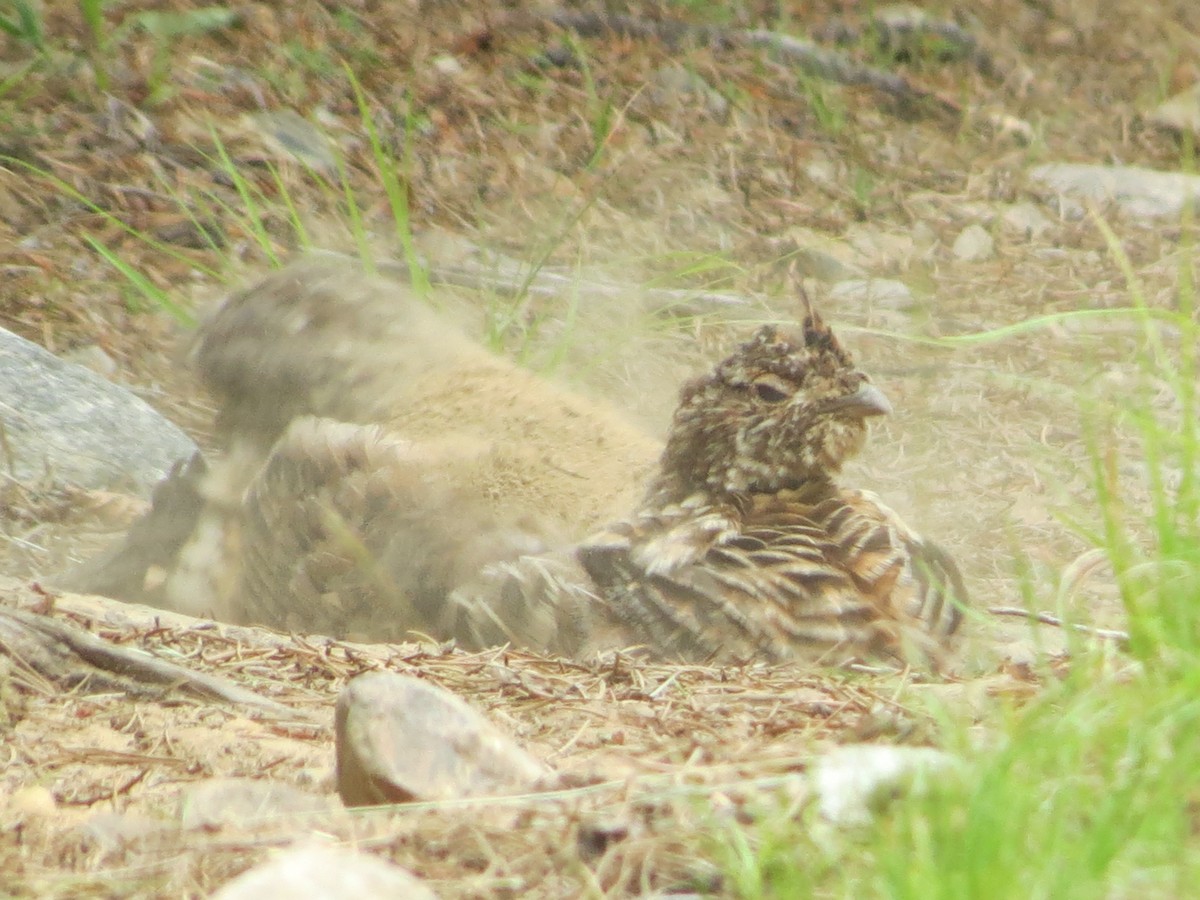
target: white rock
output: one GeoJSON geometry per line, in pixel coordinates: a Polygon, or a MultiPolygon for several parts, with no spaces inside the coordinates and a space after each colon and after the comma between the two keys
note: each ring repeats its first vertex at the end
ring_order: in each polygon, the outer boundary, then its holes
{"type": "Polygon", "coordinates": [[[1070,212],[1072,199],[1101,204],[1112,202],[1127,214],[1135,218],[1146,219],[1179,217],[1185,203],[1200,201],[1200,177],[1177,172],[1163,172],[1140,167],[1053,163],[1040,166],[1030,172],[1030,179],[1069,200],[1065,207],[1070,212]]]}
{"type": "Polygon", "coordinates": [[[407,900],[437,900],[434,892],[406,870],[365,853],[331,847],[311,841],[287,849],[228,882],[213,895],[214,900],[262,900],[271,896],[293,900],[362,900],[366,898],[403,898],[407,900]]]}
{"type": "Polygon", "coordinates": [[[954,254],[960,261],[971,262],[983,261],[991,258],[995,253],[994,241],[990,234],[978,223],[967,226],[957,237],[952,248],[954,254]]]}
{"type": "Polygon", "coordinates": [[[827,754],[817,761],[812,776],[819,812],[827,820],[836,825],[848,827],[868,824],[888,802],[905,793],[925,791],[931,781],[955,775],[961,768],[961,760],[942,751],[923,747],[902,747],[863,744],[842,747],[827,754]]]}
{"type": "Polygon", "coordinates": [[[444,54],[434,58],[432,62],[434,68],[439,74],[450,77],[461,75],[464,70],[462,64],[455,56],[444,54]]]}

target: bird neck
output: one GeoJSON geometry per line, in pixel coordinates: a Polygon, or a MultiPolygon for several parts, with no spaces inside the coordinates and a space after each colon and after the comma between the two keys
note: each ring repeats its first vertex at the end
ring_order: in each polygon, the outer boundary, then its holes
{"type": "Polygon", "coordinates": [[[642,510],[660,510],[675,506],[709,507],[726,505],[740,508],[748,498],[783,493],[797,493],[812,497],[822,496],[836,492],[838,488],[832,477],[826,473],[817,474],[771,489],[730,490],[722,486],[697,481],[678,472],[669,470],[660,472],[648,487],[642,503],[642,510]]]}

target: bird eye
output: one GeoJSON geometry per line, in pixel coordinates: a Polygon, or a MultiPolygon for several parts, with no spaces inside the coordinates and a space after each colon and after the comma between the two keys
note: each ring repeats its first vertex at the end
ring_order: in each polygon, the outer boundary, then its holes
{"type": "Polygon", "coordinates": [[[754,383],[754,390],[759,398],[769,403],[778,403],[787,399],[789,395],[786,391],[782,390],[777,387],[767,383],[761,382],[754,383]]]}

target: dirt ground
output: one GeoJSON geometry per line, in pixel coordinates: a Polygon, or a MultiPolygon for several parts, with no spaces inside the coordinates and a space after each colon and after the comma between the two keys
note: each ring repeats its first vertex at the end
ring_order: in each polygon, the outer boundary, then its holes
{"type": "MultiPolygon", "coordinates": [[[[929,4],[928,13],[978,38],[978,52],[956,53],[947,38],[887,42],[869,27],[872,3],[613,4],[612,12],[648,20],[807,34],[853,62],[905,78],[904,94],[804,74],[766,49],[622,28],[564,32],[532,3],[249,3],[224,27],[168,34],[140,11],[188,13],[190,2],[108,4],[104,46],[85,40],[75,4],[47,0],[45,58],[13,38],[0,46],[0,324],[63,355],[111,361],[110,373],[206,444],[213,411],[177,351],[189,329],[147,303],[86,240],[95,238],[190,310],[200,308],[302,243],[287,206],[299,207],[313,243],[355,251],[342,194],[283,151],[262,117],[290,109],[320,127],[342,156],[375,251],[401,257],[345,62],[354,72],[381,137],[403,161],[416,244],[435,263],[466,243],[569,275],[624,284],[620,297],[563,296],[501,314],[494,293],[440,288],[467,326],[535,367],[624,406],[635,420],[661,433],[679,383],[752,319],[793,315],[785,274],[798,261],[820,306],[896,408],[846,478],[871,488],[960,560],[978,608],[1030,604],[1097,626],[1121,628],[1121,608],[1102,568],[1082,576],[1080,527],[1096,523],[1092,459],[1103,456],[1131,511],[1145,505],[1145,469],[1114,411],[1147,399],[1169,413],[1167,394],[1138,364],[1138,325],[1119,319],[1052,325],[989,341],[945,341],[1055,312],[1130,306],[1127,281],[1094,220],[1059,214],[1026,177],[1033,165],[1055,160],[1179,168],[1179,137],[1147,126],[1141,113],[1200,76],[1200,16],[1190,3],[1026,2],[929,4]],[[733,312],[681,318],[648,308],[646,288],[714,289],[752,299],[733,312]],[[852,273],[904,281],[914,301],[839,300],[829,284],[852,273]],[[981,224],[996,241],[991,257],[964,260],[953,245],[970,224],[981,224]],[[219,164],[216,140],[261,193],[253,216],[219,164]],[[1036,235],[1005,226],[1004,213],[1020,202],[1036,203],[1049,223],[1036,235]]],[[[959,673],[938,684],[886,673],[568,663],[501,651],[473,656],[430,644],[364,648],[319,638],[274,638],[185,623],[131,626],[67,605],[54,613],[111,640],[227,677],[316,718],[283,724],[211,703],[79,685],[68,691],[9,660],[0,686],[0,893],[18,896],[202,896],[298,836],[319,832],[407,865],[443,896],[621,896],[685,890],[723,893],[713,835],[722,822],[752,819],[758,804],[805,804],[793,780],[824,747],[859,740],[937,744],[933,706],[973,719],[983,705],[1037,690],[1036,653],[1057,654],[1062,638],[979,613],[959,673]],[[330,794],[332,701],[349,676],[380,667],[422,676],[462,694],[563,774],[564,791],[514,802],[347,815],[342,812],[177,827],[189,788],[216,776],[263,778],[330,794]]],[[[8,482],[0,490],[0,591],[6,605],[47,608],[29,584],[95,553],[138,509],[136,501],[8,482]]],[[[1146,304],[1173,308],[1181,272],[1192,267],[1181,227],[1138,224],[1101,209],[1122,243],[1146,304]]]]}

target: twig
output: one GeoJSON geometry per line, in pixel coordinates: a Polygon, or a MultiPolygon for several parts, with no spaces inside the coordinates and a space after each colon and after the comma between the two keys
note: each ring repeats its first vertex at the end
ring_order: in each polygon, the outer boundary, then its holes
{"type": "Polygon", "coordinates": [[[1066,623],[1057,617],[1045,612],[1036,612],[1018,607],[988,607],[988,612],[993,615],[1028,619],[1039,623],[1061,628],[1066,628],[1095,636],[1103,639],[1116,641],[1124,648],[1128,646],[1130,639],[1128,632],[1119,630],[1098,628],[1077,623],[1066,623]]]}
{"type": "MultiPolygon", "coordinates": [[[[48,659],[57,658],[54,654],[41,655],[27,652],[21,637],[43,647],[61,646],[77,659],[98,670],[131,679],[139,683],[165,685],[171,690],[183,688],[202,698],[226,702],[253,709],[273,719],[310,721],[314,718],[305,711],[293,709],[247,690],[226,679],[205,673],[192,671],[158,658],[145,651],[113,645],[72,625],[23,610],[0,608],[0,625],[6,620],[11,623],[0,637],[0,651],[29,663],[36,669],[48,659]]],[[[55,681],[69,674],[57,666],[46,666],[55,670],[41,673],[55,681]]]]}

